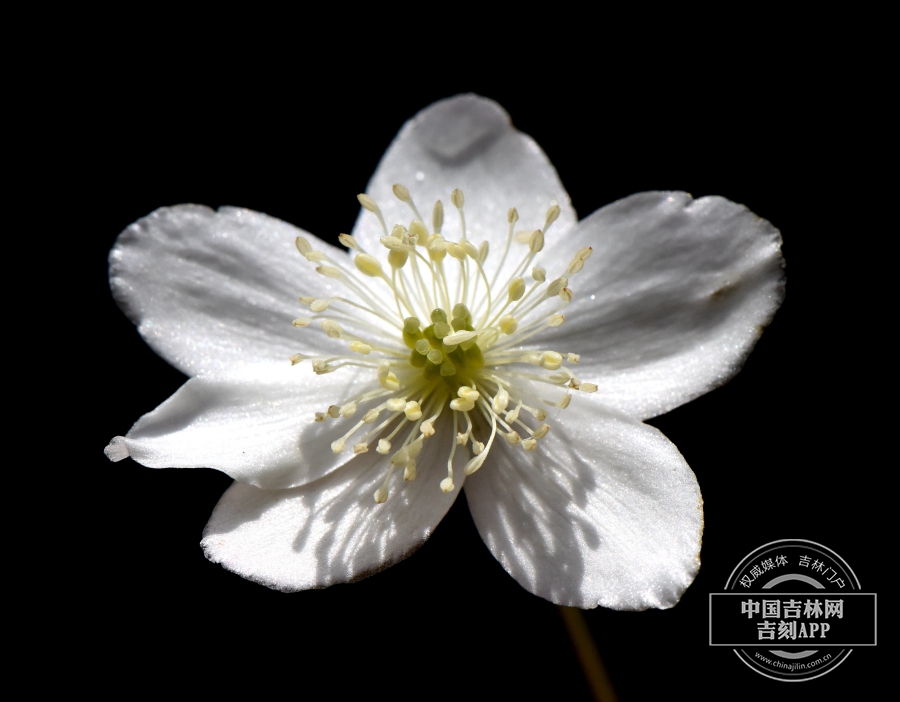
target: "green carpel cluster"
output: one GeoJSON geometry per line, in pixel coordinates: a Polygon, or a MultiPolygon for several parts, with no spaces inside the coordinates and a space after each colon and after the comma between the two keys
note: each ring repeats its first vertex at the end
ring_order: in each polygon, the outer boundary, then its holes
{"type": "Polygon", "coordinates": [[[474,338],[457,344],[445,344],[442,340],[454,332],[463,331],[474,331],[471,314],[465,304],[458,304],[453,307],[452,316],[449,322],[446,312],[440,308],[435,309],[430,313],[432,324],[422,329],[418,317],[409,317],[404,320],[403,339],[407,347],[411,349],[409,361],[413,367],[422,369],[424,376],[429,379],[442,378],[454,393],[461,385],[472,385],[472,375],[485,365],[482,353],[474,338]]]}

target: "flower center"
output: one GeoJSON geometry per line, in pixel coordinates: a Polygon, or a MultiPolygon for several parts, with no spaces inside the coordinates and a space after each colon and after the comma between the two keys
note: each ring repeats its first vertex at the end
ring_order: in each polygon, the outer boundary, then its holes
{"type": "MultiPolygon", "coordinates": [[[[446,477],[439,482],[443,492],[455,490],[453,462],[457,450],[471,451],[464,470],[468,476],[482,466],[498,434],[507,442],[531,452],[550,429],[544,405],[565,410],[571,399],[570,391],[595,392],[597,385],[581,382],[566,365],[578,364],[578,353],[522,348],[522,344],[546,329],[559,326],[566,320],[561,311],[573,298],[568,279],[580,271],[591,254],[591,248],[580,249],[561,276],[546,284],[546,270],[531,264],[543,250],[546,233],[561,212],[552,202],[542,229],[515,231],[519,216],[515,208],[508,210],[506,243],[497,267],[488,266],[489,247],[486,241],[477,246],[466,238],[463,193],[455,189],[450,198],[459,215],[461,237],[456,242],[443,236],[444,214],[440,200],[433,207],[431,228],[427,228],[408,190],[396,184],[393,193],[410,207],[414,218],[408,226],[396,225],[389,232],[379,207],[368,195],[358,195],[360,205],[379,219],[384,235],[381,240],[391,272],[388,276],[381,262],[350,235],[340,234],[340,241],[355,252],[353,268],[314,249],[306,239],[297,236],[297,250],[317,265],[316,272],[343,285],[350,297],[299,298],[315,315],[294,320],[294,326],[304,328],[317,320],[328,337],[347,341],[351,354],[311,359],[314,371],[320,375],[347,366],[369,369],[379,385],[349,401],[316,413],[315,421],[350,420],[364,406],[364,415],[330,446],[335,453],[343,452],[351,441],[354,453],[365,453],[373,443],[378,454],[390,455],[383,483],[373,496],[378,504],[387,500],[393,471],[401,466],[406,482],[417,478],[416,460],[425,440],[449,441],[446,477]],[[501,270],[515,248],[527,248],[504,284],[498,285],[501,270]],[[435,437],[435,424],[445,410],[452,414],[453,436],[435,437]],[[394,305],[385,308],[385,297],[374,294],[370,284],[383,285],[394,305]],[[557,389],[546,398],[546,385],[557,389]],[[522,277],[530,269],[530,286],[522,277]]],[[[290,362],[298,364],[307,357],[296,353],[290,362]]]]}

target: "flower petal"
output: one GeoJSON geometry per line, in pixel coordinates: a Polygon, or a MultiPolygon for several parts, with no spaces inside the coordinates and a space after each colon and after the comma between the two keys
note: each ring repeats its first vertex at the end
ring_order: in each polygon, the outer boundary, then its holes
{"type": "Polygon", "coordinates": [[[526,589],[558,604],[588,608],[599,606],[631,610],[672,607],[697,574],[703,520],[701,495],[694,475],[674,445],[656,429],[583,398],[575,398],[533,453],[501,443],[492,450],[491,461],[467,479],[466,496],[479,533],[499,563],[526,589]]]}
{"type": "Polygon", "coordinates": [[[581,353],[581,365],[574,369],[580,378],[598,385],[596,398],[604,404],[640,418],[650,418],[670,410],[728,381],[738,370],[783,299],[784,277],[779,230],[744,207],[717,196],[694,200],[687,193],[651,192],[632,195],[602,208],[578,225],[558,248],[567,263],[581,247],[592,246],[594,250],[583,271],[569,282],[576,296],[565,309],[566,323],[555,331],[554,342],[562,351],[581,353]]]}
{"type": "Polygon", "coordinates": [[[190,376],[205,372],[222,372],[247,363],[287,359],[291,354],[315,349],[325,354],[340,346],[315,327],[300,331],[290,324],[303,310],[296,297],[312,292],[321,298],[338,292],[337,281],[318,276],[295,248],[294,241],[299,234],[330,256],[346,260],[346,253],[280,220],[247,210],[223,208],[216,212],[204,206],[184,205],[159,209],[128,227],[119,237],[110,254],[110,284],[117,301],[150,346],[167,361],[190,376]],[[315,277],[314,285],[302,282],[304,277],[315,277]]]}
{"type": "MultiPolygon", "coordinates": [[[[542,229],[551,200],[556,200],[562,211],[553,227],[557,234],[572,226],[577,218],[555,169],[535,141],[512,126],[509,115],[495,102],[469,93],[440,101],[420,112],[404,125],[382,159],[366,190],[381,208],[389,228],[398,223],[407,226],[413,218],[410,208],[393,195],[392,186],[399,183],[408,188],[426,223],[430,228],[433,204],[440,199],[445,207],[446,237],[457,241],[460,237],[459,220],[450,201],[451,192],[458,187],[464,192],[467,238],[477,243],[488,239],[494,258],[499,259],[507,238],[509,208],[516,207],[520,216],[517,229],[542,229]]],[[[370,251],[381,247],[377,240],[384,235],[375,216],[363,209],[354,229],[354,234],[370,251]]],[[[510,256],[509,269],[519,257],[510,256]]]]}
{"type": "Polygon", "coordinates": [[[286,488],[307,483],[317,479],[353,458],[352,446],[340,454],[332,453],[331,443],[347,432],[366,410],[362,404],[357,416],[314,422],[314,412],[324,412],[332,403],[339,406],[365,391],[365,374],[345,371],[315,376],[307,363],[294,367],[286,366],[246,366],[239,375],[211,377],[201,376],[190,379],[169,399],[153,411],[141,417],[125,437],[116,437],[105,451],[113,461],[129,456],[147,467],[215,468],[240,481],[265,488],[286,488]]]}
{"type": "Polygon", "coordinates": [[[455,463],[456,490],[444,494],[438,485],[446,475],[448,425],[426,441],[418,460],[419,474],[413,482],[403,482],[402,467],[393,472],[388,500],[378,506],[372,497],[384,479],[389,459],[373,452],[362,454],[342,468],[313,483],[290,490],[264,490],[237,482],[221,497],[207,525],[201,544],[209,559],[242,576],[277,590],[296,591],[365,578],[407,557],[424,543],[457,497],[464,479],[460,459],[455,463]]]}

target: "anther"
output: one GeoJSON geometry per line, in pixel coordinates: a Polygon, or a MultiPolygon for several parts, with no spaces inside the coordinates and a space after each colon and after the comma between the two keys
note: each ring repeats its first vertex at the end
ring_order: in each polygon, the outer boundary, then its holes
{"type": "Polygon", "coordinates": [[[557,313],[548,318],[548,326],[553,327],[557,327],[561,325],[565,320],[565,315],[557,313]]]}
{"type": "Polygon", "coordinates": [[[320,266],[316,268],[316,272],[326,277],[334,279],[340,279],[342,276],[342,272],[337,268],[330,266],[320,266]]]}
{"type": "Polygon", "coordinates": [[[384,389],[394,391],[400,388],[399,380],[395,374],[390,371],[390,363],[387,361],[382,361],[379,365],[377,372],[377,377],[380,384],[384,389]]]}
{"type": "Polygon", "coordinates": [[[508,302],[512,302],[517,301],[522,298],[526,290],[524,282],[521,277],[516,277],[508,284],[508,302]]]}
{"type": "Polygon", "coordinates": [[[557,203],[553,202],[548,210],[546,215],[545,226],[545,230],[549,228],[552,223],[556,221],[559,216],[560,212],[560,208],[557,203]]]}
{"type": "Polygon", "coordinates": [[[414,421],[419,419],[422,415],[421,407],[418,402],[414,401],[410,401],[406,403],[404,411],[406,416],[410,421],[414,421]]]}
{"type": "Polygon", "coordinates": [[[299,252],[306,258],[313,250],[311,244],[305,238],[301,236],[297,236],[295,239],[295,245],[299,252]]]}
{"type": "Polygon", "coordinates": [[[592,247],[587,247],[578,251],[566,270],[570,274],[574,274],[578,272],[583,268],[585,261],[589,258],[592,253],[592,247]]]}
{"type": "Polygon", "coordinates": [[[390,452],[391,448],[391,443],[384,439],[380,439],[377,446],[376,451],[380,454],[385,455],[390,452]]]}
{"type": "Polygon", "coordinates": [[[598,387],[596,384],[590,383],[580,383],[580,391],[588,393],[592,393],[597,391],[598,387]]]}
{"type": "Polygon", "coordinates": [[[376,408],[373,408],[366,413],[363,417],[362,421],[368,424],[373,423],[378,417],[380,413],[380,410],[376,408]]]}
{"type": "Polygon", "coordinates": [[[379,242],[386,248],[392,251],[403,251],[408,248],[402,241],[401,237],[393,235],[380,237],[379,242]]]}
{"type": "Polygon", "coordinates": [[[478,400],[481,394],[475,389],[468,386],[462,386],[458,389],[457,393],[460,398],[462,398],[473,401],[473,402],[478,400]]]}
{"type": "Polygon", "coordinates": [[[408,189],[404,186],[400,184],[393,184],[392,190],[395,196],[400,200],[407,203],[411,202],[411,197],[408,189]]]}
{"type": "Polygon", "coordinates": [[[309,296],[299,296],[299,302],[306,306],[310,306],[316,299],[316,298],[309,296]]]}
{"type": "Polygon", "coordinates": [[[331,446],[331,450],[336,454],[341,453],[345,447],[345,443],[344,439],[339,439],[332,442],[331,446]]]}
{"type": "Polygon", "coordinates": [[[358,194],[357,198],[361,206],[365,209],[371,212],[376,213],[380,213],[380,209],[373,199],[369,196],[365,194],[358,194]]]}
{"type": "Polygon", "coordinates": [[[357,410],[358,405],[354,402],[350,402],[340,407],[339,411],[340,415],[344,418],[348,418],[352,416],[357,410]]]}
{"type": "Polygon", "coordinates": [[[567,303],[571,301],[573,296],[572,290],[568,288],[564,288],[560,291],[559,296],[563,301],[567,303]]]}
{"type": "Polygon", "coordinates": [[[541,283],[545,282],[546,278],[546,270],[542,268],[538,267],[534,267],[531,274],[533,279],[537,282],[541,283]]]}
{"type": "Polygon", "coordinates": [[[511,431],[503,435],[507,442],[511,445],[516,445],[521,441],[521,437],[516,431],[511,431]]]}
{"type": "Polygon", "coordinates": [[[528,244],[531,240],[536,231],[532,230],[523,230],[516,233],[514,238],[517,243],[528,244]]]}
{"type": "MultiPolygon", "coordinates": [[[[478,335],[478,331],[471,331],[461,330],[463,331],[458,331],[443,337],[443,342],[445,345],[455,345],[470,340],[478,335]]],[[[435,335],[438,336],[437,329],[437,323],[435,326],[435,335]]]]}
{"type": "Polygon", "coordinates": [[[510,314],[504,314],[498,321],[498,325],[502,332],[507,335],[513,334],[518,328],[518,321],[510,314]]]}
{"type": "Polygon", "coordinates": [[[326,374],[334,371],[335,367],[332,366],[322,360],[316,360],[312,362],[314,372],[319,375],[326,374]]]}
{"type": "Polygon", "coordinates": [[[553,297],[558,295],[562,289],[566,287],[568,280],[565,278],[557,278],[549,284],[545,294],[547,298],[553,297]]]}
{"type": "Polygon", "coordinates": [[[508,391],[501,386],[499,390],[492,400],[492,408],[495,413],[500,413],[504,411],[508,405],[509,399],[508,391]]]}
{"type": "Polygon", "coordinates": [[[381,263],[374,257],[369,254],[362,253],[357,255],[354,259],[354,263],[359,271],[365,275],[371,277],[381,277],[383,274],[381,263]]]}
{"type": "Polygon", "coordinates": [[[580,361],[580,355],[575,353],[568,353],[567,356],[567,360],[569,363],[578,364],[580,361]]]}
{"type": "Polygon", "coordinates": [[[326,320],[321,321],[321,326],[329,338],[340,338],[342,331],[341,325],[331,320],[326,320]]]}
{"type": "Polygon", "coordinates": [[[333,418],[337,418],[340,414],[340,408],[335,405],[330,405],[327,410],[326,413],[329,417],[333,418]]]}
{"type": "Polygon", "coordinates": [[[537,440],[530,438],[522,442],[523,448],[527,451],[531,451],[535,449],[537,444],[537,440]]]}
{"type": "Polygon", "coordinates": [[[354,445],[354,454],[359,454],[367,452],[368,448],[367,444],[363,443],[358,443],[354,445]]]}
{"type": "Polygon", "coordinates": [[[512,224],[518,221],[519,217],[517,210],[515,207],[508,209],[507,217],[508,223],[512,224]]]}
{"type": "Polygon", "coordinates": [[[298,318],[292,321],[293,326],[301,328],[308,326],[312,321],[307,318],[298,318]]]}
{"type": "Polygon", "coordinates": [[[362,251],[362,250],[355,238],[351,235],[345,233],[341,233],[338,238],[341,243],[348,248],[354,250],[358,251],[362,251]]]}
{"type": "Polygon", "coordinates": [[[455,189],[451,194],[451,201],[457,209],[460,217],[461,230],[463,239],[466,239],[466,227],[464,211],[464,196],[461,190],[455,189]]]}
{"type": "Polygon", "coordinates": [[[324,311],[330,305],[330,300],[326,299],[318,299],[313,301],[310,305],[311,310],[316,313],[324,311]]]}
{"type": "Polygon", "coordinates": [[[350,345],[351,351],[358,353],[362,355],[368,355],[372,351],[372,347],[368,344],[358,341],[353,341],[350,345]]]}
{"type": "Polygon", "coordinates": [[[551,351],[546,351],[542,354],[541,363],[542,367],[548,370],[556,370],[561,367],[563,359],[561,354],[551,351]]]}
{"type": "Polygon", "coordinates": [[[444,215],[443,214],[443,208],[442,203],[439,199],[434,205],[432,217],[433,231],[436,233],[440,233],[442,228],[444,215]]]}
{"type": "Polygon", "coordinates": [[[301,354],[297,353],[298,354],[291,355],[289,358],[292,366],[301,363],[306,357],[301,354]]]}
{"type": "Polygon", "coordinates": [[[456,398],[450,402],[450,409],[457,411],[468,412],[474,408],[475,404],[474,402],[468,399],[462,398],[456,398]]]}
{"type": "Polygon", "coordinates": [[[397,412],[404,411],[406,406],[406,402],[405,398],[392,398],[386,402],[387,409],[393,412],[397,412]]]}
{"type": "Polygon", "coordinates": [[[456,243],[449,243],[447,246],[447,253],[461,262],[465,260],[466,256],[466,252],[463,247],[456,243]]]}
{"type": "Polygon", "coordinates": [[[418,220],[414,220],[410,225],[408,233],[410,237],[415,237],[417,241],[421,244],[425,243],[429,235],[428,231],[424,223],[418,220]]]}
{"type": "Polygon", "coordinates": [[[532,437],[537,440],[544,438],[548,432],[550,427],[547,423],[543,423],[533,432],[532,437]]]}
{"type": "Polygon", "coordinates": [[[392,269],[396,270],[404,267],[408,259],[408,255],[406,252],[393,250],[388,253],[388,262],[392,269]]]}
{"type": "Polygon", "coordinates": [[[529,243],[529,249],[532,254],[536,254],[542,250],[544,245],[544,233],[540,230],[536,230],[531,236],[529,243]]]}
{"type": "Polygon", "coordinates": [[[416,463],[415,459],[410,459],[406,464],[404,468],[404,481],[409,482],[414,481],[417,476],[416,463]]]}

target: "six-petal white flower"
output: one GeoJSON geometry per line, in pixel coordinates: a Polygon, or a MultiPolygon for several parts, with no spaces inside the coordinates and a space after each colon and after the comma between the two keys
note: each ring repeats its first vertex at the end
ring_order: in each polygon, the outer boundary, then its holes
{"type": "Polygon", "coordinates": [[[431,105],[404,126],[371,180],[347,253],[272,217],[244,210],[187,205],[159,210],[124,230],[109,257],[114,296],[153,349],[192,378],[174,395],[106,448],[114,461],[129,456],[150,467],[215,467],[236,479],[211,516],[202,543],[208,557],[240,575],[288,592],[357,579],[405,557],[427,539],[463,486],[478,530],[497,559],[526,589],[560,604],[634,609],[672,606],[697,574],[703,503],[695,477],[673,444],[642,420],[659,415],[721,384],[735,373],[781,301],[783,284],[780,236],[772,226],[743,207],[716,196],[693,200],[684,193],[641,193],[613,203],[579,223],[554,170],[533,140],[513,129],[500,106],[477,96],[460,96],[431,105]],[[426,226],[414,205],[444,200],[451,196],[461,218],[434,216],[426,226]],[[291,326],[300,292],[308,314],[291,326]],[[295,246],[319,269],[303,264],[295,246]]]}

